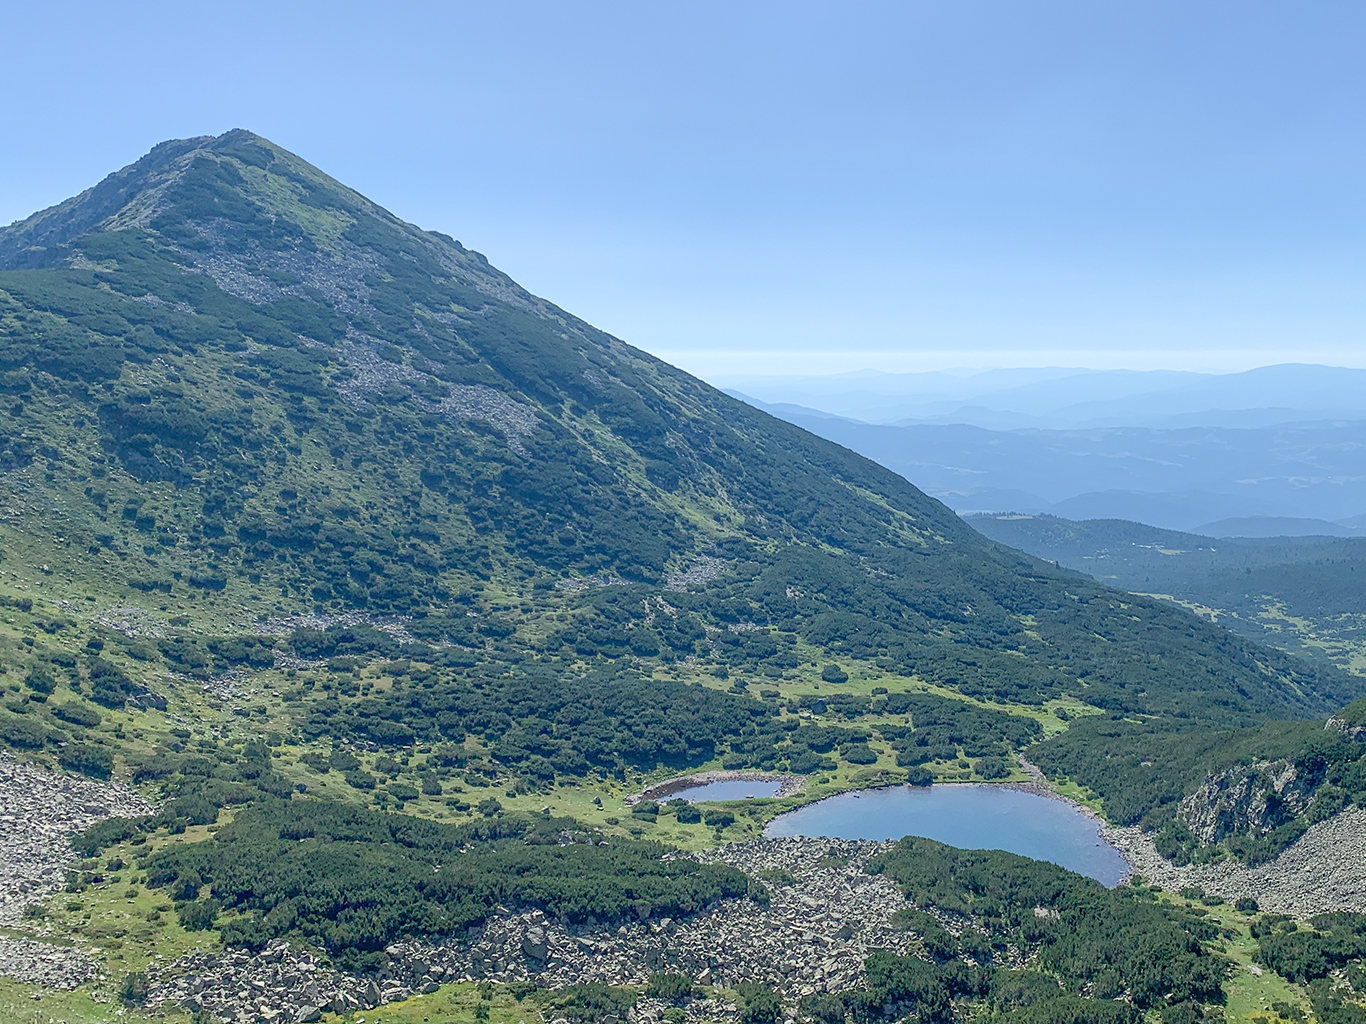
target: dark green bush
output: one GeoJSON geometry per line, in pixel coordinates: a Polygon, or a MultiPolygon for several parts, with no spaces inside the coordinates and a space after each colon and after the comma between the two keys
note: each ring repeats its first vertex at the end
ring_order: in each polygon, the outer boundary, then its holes
{"type": "Polygon", "coordinates": [[[203,884],[235,916],[222,926],[226,939],[256,948],[275,937],[296,936],[323,943],[347,964],[358,966],[376,961],[385,946],[404,937],[455,934],[483,921],[500,904],[537,906],[570,922],[632,920],[651,915],[683,917],[720,899],[746,895],[750,880],[733,868],[680,858],[665,860],[659,844],[614,840],[560,844],[563,832],[589,838],[572,819],[503,817],[458,828],[410,817],[317,800],[266,802],[242,809],[208,841],[164,848],[148,864],[148,884],[193,900],[203,884]]]}
{"type": "Polygon", "coordinates": [[[996,779],[1007,778],[1011,772],[1004,759],[997,757],[983,757],[974,762],[973,771],[980,777],[986,779],[996,779]]]}
{"type": "Polygon", "coordinates": [[[375,777],[367,772],[359,770],[347,771],[344,776],[347,783],[354,788],[367,791],[375,789],[377,784],[375,777]]]}
{"type": "Polygon", "coordinates": [[[64,768],[102,779],[108,778],[113,769],[113,757],[109,750],[94,745],[77,743],[69,743],[58,752],[58,761],[64,768]]]}
{"type": "Polygon", "coordinates": [[[214,925],[218,914],[222,908],[222,903],[215,899],[200,900],[196,899],[176,904],[177,915],[182,927],[189,931],[210,930],[214,925]]]}
{"type": "Polygon", "coordinates": [[[782,999],[769,985],[751,981],[742,981],[735,986],[739,999],[739,1019],[742,1024],[775,1024],[782,1019],[782,999]]]}
{"type": "Polygon", "coordinates": [[[100,724],[102,717],[98,712],[84,704],[72,701],[52,706],[52,712],[54,716],[66,722],[86,728],[94,728],[100,724]]]}
{"type": "Polygon", "coordinates": [[[645,995],[672,1003],[679,1003],[692,997],[694,982],[692,978],[686,975],[675,973],[663,973],[657,972],[650,975],[645,988],[645,995]]]}
{"type": "Polygon", "coordinates": [[[36,692],[43,694],[50,694],[55,690],[56,681],[49,671],[41,667],[36,667],[28,673],[25,679],[25,685],[36,692]]]}

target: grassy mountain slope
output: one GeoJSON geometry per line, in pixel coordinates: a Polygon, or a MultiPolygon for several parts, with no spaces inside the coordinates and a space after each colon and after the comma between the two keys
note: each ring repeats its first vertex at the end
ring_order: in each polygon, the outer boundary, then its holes
{"type": "Polygon", "coordinates": [[[0,232],[0,349],[9,408],[3,424],[8,560],[22,583],[71,600],[129,604],[218,633],[249,632],[258,618],[311,610],[414,616],[425,639],[553,656],[649,664],[681,657],[779,671],[794,666],[788,638],[966,692],[1032,703],[1072,692],[1103,708],[1227,717],[1314,712],[1347,698],[1353,683],[1254,647],[1158,603],[1128,598],[984,541],[939,504],[875,464],[747,407],[530,295],[455,241],[405,224],[291,155],[244,131],[166,144],[81,196],[0,232]]]}
{"type": "MultiPolygon", "coordinates": [[[[1249,642],[1167,603],[1126,594],[986,539],[906,481],[859,456],[742,404],[531,295],[451,238],[413,228],[256,135],[234,133],[168,143],[84,194],[0,233],[0,745],[97,776],[117,772],[166,801],[148,820],[103,822],[84,837],[67,894],[46,904],[47,924],[102,949],[121,972],[180,955],[204,930],[249,943],[302,934],[361,964],[397,936],[461,928],[506,898],[613,921],[664,907],[688,911],[749,888],[741,876],[663,867],[655,840],[694,846],[757,835],[770,801],[700,814],[646,801],[627,811],[621,799],[647,775],[703,765],[773,769],[809,775],[808,795],[894,780],[1019,778],[1009,755],[1088,710],[1224,729],[1328,712],[1363,692],[1360,679],[1249,642]],[[120,891],[125,875],[149,910],[132,933],[120,891]],[[431,889],[429,872],[449,862],[475,872],[431,889]],[[433,898],[393,897],[387,872],[433,898]],[[595,842],[562,844],[573,815],[595,842]],[[349,939],[326,922],[363,921],[349,939]],[[331,904],[295,898],[326,888],[331,904]]],[[[887,1014],[921,981],[921,960],[883,958],[887,1014]]],[[[955,972],[940,964],[925,992],[948,996],[955,972]]],[[[1078,974],[1065,998],[1081,1003],[1093,980],[1078,974]]],[[[1072,934],[1071,923],[1038,932],[1049,943],[1072,934]]]]}

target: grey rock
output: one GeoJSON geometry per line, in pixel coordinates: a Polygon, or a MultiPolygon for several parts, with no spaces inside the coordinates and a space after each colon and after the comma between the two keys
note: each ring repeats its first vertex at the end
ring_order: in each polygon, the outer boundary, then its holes
{"type": "Polygon", "coordinates": [[[1313,786],[1299,774],[1293,762],[1283,760],[1240,766],[1207,776],[1196,791],[1182,801],[1178,813],[1180,820],[1205,844],[1215,844],[1232,834],[1265,835],[1281,823],[1284,813],[1299,814],[1306,808],[1313,795],[1313,786]]]}

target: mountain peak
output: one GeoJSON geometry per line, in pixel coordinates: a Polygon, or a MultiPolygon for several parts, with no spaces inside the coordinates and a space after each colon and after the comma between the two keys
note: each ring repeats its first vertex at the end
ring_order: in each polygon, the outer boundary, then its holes
{"type": "Polygon", "coordinates": [[[778,679],[827,652],[974,695],[1037,704],[1068,693],[1117,711],[1255,715],[1274,709],[1329,706],[1350,683],[1267,653],[1230,649],[1227,636],[1164,607],[1121,596],[991,544],[902,478],[846,450],[744,405],[532,295],[453,239],[409,225],[296,156],[247,131],[168,142],[79,196],[0,232],[0,387],[15,396],[0,430],[0,463],[32,489],[21,504],[53,512],[18,538],[28,563],[63,573],[73,603],[95,565],[103,600],[133,607],[147,594],[147,614],[245,630],[267,608],[278,616],[403,615],[430,638],[476,649],[500,638],[509,657],[689,664],[689,673],[754,666],[778,679]],[[1184,675],[1149,657],[1152,630],[1169,639],[1184,675]],[[1191,690],[1172,681],[1198,675],[1209,685],[1191,690]]]}
{"type": "Polygon", "coordinates": [[[235,129],[220,136],[205,136],[161,142],[139,160],[109,175],[103,181],[72,198],[0,230],[0,269],[50,264],[73,238],[95,230],[142,225],[156,214],[161,196],[192,166],[197,156],[213,154],[215,159],[241,159],[260,164],[263,157],[285,152],[247,130],[235,129]]]}
{"type": "Polygon", "coordinates": [[[373,312],[363,294],[366,275],[392,273],[391,261],[400,260],[531,313],[561,321],[599,341],[606,337],[528,292],[449,236],[410,225],[294,154],[243,128],[219,135],[167,141],[80,195],[0,230],[0,270],[65,266],[99,269],[88,253],[92,235],[127,234],[185,267],[210,276],[223,291],[258,306],[284,299],[321,303],[348,319],[373,312]]]}

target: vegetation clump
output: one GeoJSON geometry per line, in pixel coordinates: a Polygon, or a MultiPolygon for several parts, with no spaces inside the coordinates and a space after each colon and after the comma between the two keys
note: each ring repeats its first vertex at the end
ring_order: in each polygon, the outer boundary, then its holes
{"type": "Polygon", "coordinates": [[[748,877],[731,867],[663,856],[666,848],[654,843],[592,837],[570,819],[507,816],[460,828],[321,800],[267,801],[241,811],[208,841],[166,848],[147,861],[148,885],[165,890],[183,906],[185,920],[200,922],[222,910],[234,913],[221,927],[225,940],[257,949],[276,937],[297,936],[323,945],[345,964],[374,963],[386,945],[408,937],[459,934],[485,920],[499,904],[535,907],[570,923],[659,916],[684,917],[720,899],[743,896],[752,889],[748,877]],[[194,906],[204,885],[215,904],[194,906]],[[566,834],[585,841],[564,843],[566,834]]]}

